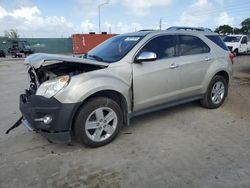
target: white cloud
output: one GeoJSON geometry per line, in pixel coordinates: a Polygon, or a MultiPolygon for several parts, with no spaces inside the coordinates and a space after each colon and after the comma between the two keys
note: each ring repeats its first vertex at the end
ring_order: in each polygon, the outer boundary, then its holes
{"type": "Polygon", "coordinates": [[[7,15],[8,15],[7,11],[2,7],[0,5],[0,19],[6,16],[7,15]]]}
{"type": "Polygon", "coordinates": [[[125,33],[141,30],[142,28],[141,24],[139,23],[134,22],[129,24],[127,23],[120,22],[114,23],[104,22],[102,29],[104,31],[110,32],[109,31],[110,28],[111,30],[111,32],[114,33],[125,33]]]}
{"type": "Polygon", "coordinates": [[[98,7],[101,3],[108,2],[110,6],[111,5],[113,4],[113,5],[118,3],[120,6],[124,6],[127,10],[128,14],[136,16],[144,16],[149,14],[150,13],[150,9],[153,8],[163,6],[167,6],[171,4],[172,0],[124,0],[120,1],[116,0],[73,0],[75,1],[74,10],[77,15],[83,17],[87,18],[91,18],[98,15],[98,7]]]}
{"type": "Polygon", "coordinates": [[[218,5],[222,6],[224,4],[224,0],[216,0],[212,1],[206,0],[196,0],[193,4],[188,7],[187,10],[182,13],[177,23],[178,25],[193,26],[200,26],[214,28],[219,25],[223,25],[226,24],[230,25],[234,25],[234,18],[228,15],[228,13],[224,11],[222,12],[219,11],[218,6],[217,8],[218,5]],[[217,6],[216,5],[217,2],[217,6]]]}
{"type": "Polygon", "coordinates": [[[214,8],[213,4],[207,0],[197,0],[197,1],[188,7],[187,10],[182,13],[179,20],[177,24],[181,25],[190,26],[200,26],[206,22],[210,17],[209,14],[214,8]]]}
{"type": "MultiPolygon", "coordinates": [[[[17,29],[20,36],[23,37],[68,37],[74,33],[87,33],[91,31],[97,31],[98,29],[97,25],[96,25],[88,19],[82,21],[80,24],[76,25],[68,21],[65,17],[61,16],[43,16],[41,10],[36,6],[32,6],[22,7],[16,8],[8,12],[7,10],[0,6],[0,21],[1,25],[0,32],[0,36],[3,35],[5,30],[13,29],[17,29]]],[[[109,32],[110,27],[113,33],[125,33],[133,31],[142,29],[142,24],[134,22],[130,23],[118,22],[113,23],[109,22],[104,22],[102,25],[102,31],[106,31],[109,32]]]]}
{"type": "Polygon", "coordinates": [[[75,2],[74,9],[73,7],[75,14],[76,14],[81,17],[86,18],[91,18],[97,16],[98,12],[98,5],[102,4],[103,3],[107,3],[112,4],[116,2],[116,0],[74,0],[75,2]]]}
{"type": "Polygon", "coordinates": [[[34,6],[32,7],[21,7],[17,9],[15,9],[11,12],[8,13],[8,15],[14,18],[23,18],[29,20],[33,20],[31,19],[35,18],[41,14],[40,9],[39,11],[38,7],[34,6]]]}
{"type": "Polygon", "coordinates": [[[96,30],[96,26],[92,23],[91,24],[90,20],[86,20],[82,22],[81,23],[81,28],[80,28],[77,30],[81,30],[81,31],[86,33],[87,31],[87,33],[91,31],[95,31],[96,30]]]}
{"type": "Polygon", "coordinates": [[[0,35],[3,35],[5,30],[13,29],[17,29],[21,37],[62,37],[60,36],[69,37],[73,33],[78,33],[87,32],[95,29],[95,25],[88,20],[83,21],[79,26],[76,26],[72,23],[68,21],[62,16],[42,16],[41,12],[37,6],[26,7],[22,7],[14,9],[8,12],[7,10],[0,6],[0,20],[1,26],[0,31],[0,35]]]}
{"type": "Polygon", "coordinates": [[[151,8],[163,6],[168,6],[173,1],[171,0],[124,0],[120,3],[128,9],[128,13],[132,15],[140,16],[144,16],[149,14],[151,8]]]}
{"type": "Polygon", "coordinates": [[[230,16],[229,16],[227,12],[221,12],[217,18],[216,19],[217,24],[220,25],[229,25],[233,26],[234,24],[234,18],[230,16]]]}
{"type": "MultiPolygon", "coordinates": [[[[74,24],[68,20],[63,16],[45,16],[38,7],[31,3],[30,0],[18,0],[21,2],[19,6],[10,10],[5,8],[0,5],[0,35],[3,35],[4,30],[17,29],[21,37],[60,37],[62,36],[67,37],[74,33],[87,33],[90,31],[98,31],[97,21],[96,17],[98,12],[97,10],[98,4],[108,1],[106,0],[75,0],[79,13],[85,17],[79,24],[74,24]],[[92,22],[94,19],[95,23],[92,22]]],[[[212,1],[206,0],[194,0],[193,4],[189,5],[181,15],[179,19],[176,23],[179,25],[196,26],[211,26],[207,23],[211,23],[214,25],[219,24],[217,25],[226,24],[233,25],[234,21],[233,17],[229,16],[227,12],[220,12],[216,11],[216,5],[220,4],[217,2],[222,2],[225,0],[216,0],[212,1]]],[[[140,16],[148,15],[152,9],[157,7],[168,6],[173,0],[157,0],[153,1],[147,0],[124,0],[120,1],[116,0],[111,0],[109,1],[111,8],[116,3],[121,6],[125,7],[129,14],[140,16]]],[[[149,29],[159,29],[159,23],[156,18],[154,23],[149,25],[146,21],[141,24],[137,22],[116,21],[110,20],[102,23],[102,31],[106,31],[109,32],[110,27],[113,33],[125,33],[146,28],[149,29]]],[[[163,19],[162,26],[162,30],[173,24],[163,19]]]]}

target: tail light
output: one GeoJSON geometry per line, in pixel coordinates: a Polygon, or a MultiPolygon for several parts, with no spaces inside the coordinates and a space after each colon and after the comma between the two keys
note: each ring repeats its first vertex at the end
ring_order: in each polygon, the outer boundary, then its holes
{"type": "Polygon", "coordinates": [[[232,64],[234,64],[234,54],[230,52],[229,57],[232,64]]]}

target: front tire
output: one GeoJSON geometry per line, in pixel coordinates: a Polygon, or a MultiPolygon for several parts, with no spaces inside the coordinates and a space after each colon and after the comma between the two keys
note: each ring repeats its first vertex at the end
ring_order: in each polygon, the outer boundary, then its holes
{"type": "Polygon", "coordinates": [[[235,57],[239,55],[239,53],[238,49],[235,49],[233,53],[235,57]]]}
{"type": "Polygon", "coordinates": [[[102,97],[96,97],[98,98],[93,98],[86,102],[82,107],[77,115],[74,126],[74,133],[77,140],[86,145],[92,147],[97,147],[102,146],[111,142],[118,134],[122,126],[123,118],[121,109],[117,103],[113,100],[108,98],[102,97]]]}
{"type": "Polygon", "coordinates": [[[209,85],[207,91],[204,96],[202,100],[201,99],[201,104],[202,106],[210,109],[214,109],[220,107],[223,103],[227,95],[228,91],[228,84],[224,77],[220,76],[221,75],[217,75],[215,76],[214,76],[209,85]]]}

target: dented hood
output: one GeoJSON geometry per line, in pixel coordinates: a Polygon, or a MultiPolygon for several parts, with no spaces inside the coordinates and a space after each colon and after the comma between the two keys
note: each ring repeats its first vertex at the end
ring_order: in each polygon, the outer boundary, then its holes
{"type": "Polygon", "coordinates": [[[100,62],[93,60],[81,58],[69,56],[63,55],[51,54],[41,53],[37,53],[29,56],[25,59],[24,64],[30,65],[31,66],[35,68],[35,69],[39,68],[42,64],[45,64],[45,62],[54,61],[58,61],[73,62],[77,63],[90,64],[102,66],[108,66],[108,64],[106,63],[100,62]]]}

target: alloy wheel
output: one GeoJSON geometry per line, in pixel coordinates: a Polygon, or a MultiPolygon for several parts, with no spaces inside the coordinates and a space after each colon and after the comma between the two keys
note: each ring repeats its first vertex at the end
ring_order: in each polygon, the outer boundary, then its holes
{"type": "Polygon", "coordinates": [[[215,83],[212,89],[211,96],[212,101],[214,104],[218,104],[221,103],[222,99],[223,100],[225,93],[225,87],[223,82],[219,81],[215,83]]]}
{"type": "Polygon", "coordinates": [[[85,130],[86,134],[92,141],[97,142],[101,142],[107,139],[113,135],[117,127],[118,122],[118,118],[116,113],[115,112],[115,111],[110,108],[106,107],[100,107],[93,111],[88,117],[85,123],[85,130]]]}

